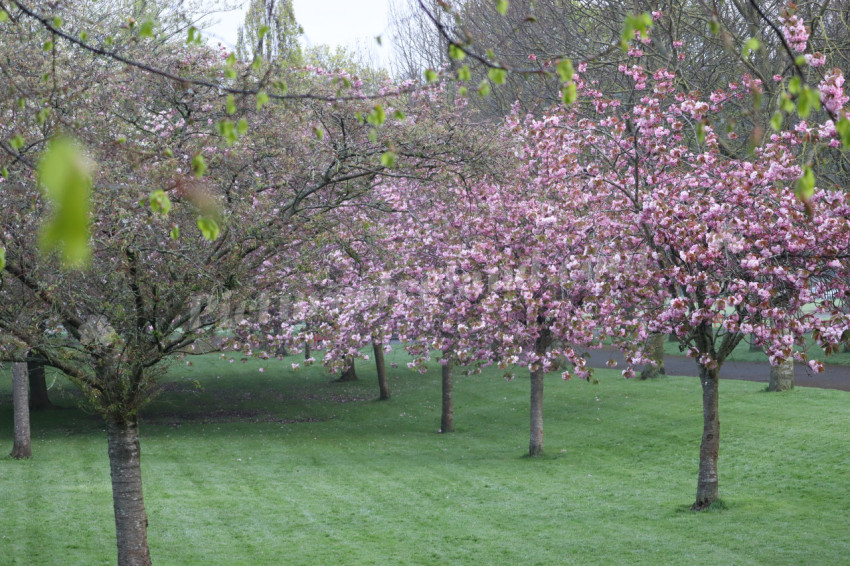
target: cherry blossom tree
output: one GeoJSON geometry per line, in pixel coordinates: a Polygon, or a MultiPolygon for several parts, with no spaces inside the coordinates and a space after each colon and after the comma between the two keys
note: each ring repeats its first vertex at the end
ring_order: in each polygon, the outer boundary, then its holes
{"type": "MultiPolygon", "coordinates": [[[[850,236],[848,221],[850,198],[846,192],[818,189],[808,184],[807,169],[799,163],[798,150],[805,143],[839,144],[838,137],[830,122],[813,126],[801,121],[794,131],[777,131],[746,160],[724,156],[719,141],[721,134],[704,124],[705,117],[731,99],[751,96],[761,88],[758,80],[745,76],[726,91],[713,93],[706,101],[698,93],[684,94],[674,88],[675,76],[662,68],[652,73],[637,64],[620,68],[646,95],[631,109],[583,84],[586,102],[598,112],[596,119],[573,119],[574,110],[556,111],[540,134],[548,142],[539,144],[534,155],[539,162],[576,161],[580,164],[558,180],[574,196],[593,191],[597,199],[591,221],[613,237],[608,258],[629,257],[629,266],[619,270],[641,272],[650,291],[641,302],[618,305],[629,324],[637,317],[647,321],[649,331],[675,333],[700,365],[704,421],[695,509],[704,509],[718,498],[717,458],[719,450],[718,369],[737,344],[750,333],[763,345],[773,365],[791,357],[806,362],[805,336],[811,333],[824,348],[834,350],[848,329],[848,318],[819,292],[823,277],[840,286],[838,293],[845,296],[850,236]]],[[[832,81],[821,85],[821,98],[845,100],[832,81]]],[[[619,272],[596,272],[599,278],[620,277],[619,272]]],[[[561,172],[549,166],[551,176],[561,172]]],[[[819,362],[809,362],[817,371],[819,362]]]]}

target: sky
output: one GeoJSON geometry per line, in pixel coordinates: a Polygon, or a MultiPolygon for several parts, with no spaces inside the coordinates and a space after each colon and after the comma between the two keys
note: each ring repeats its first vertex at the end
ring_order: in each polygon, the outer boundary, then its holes
{"type": "MultiPolygon", "coordinates": [[[[375,57],[385,65],[388,60],[391,47],[387,19],[389,0],[294,0],[295,17],[304,30],[304,40],[307,45],[324,44],[354,48],[359,43],[374,49],[375,57]],[[375,37],[381,35],[383,47],[377,45],[375,37]]],[[[231,48],[235,47],[238,26],[242,23],[244,16],[244,7],[236,10],[220,13],[210,18],[220,21],[206,31],[206,35],[214,42],[220,42],[231,48]]]]}

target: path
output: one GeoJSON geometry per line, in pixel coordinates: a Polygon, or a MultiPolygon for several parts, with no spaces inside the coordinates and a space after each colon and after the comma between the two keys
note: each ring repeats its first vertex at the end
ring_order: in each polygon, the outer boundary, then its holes
{"type": "MultiPolygon", "coordinates": [[[[795,371],[794,380],[795,386],[814,387],[850,391],[850,366],[832,365],[825,364],[823,373],[817,374],[812,372],[807,365],[795,363],[795,371]]],[[[727,379],[736,379],[768,383],[770,367],[768,363],[731,361],[726,361],[721,368],[720,377],[727,379]]],[[[693,376],[698,376],[698,367],[694,359],[681,356],[665,356],[665,370],[668,375],[693,376]]],[[[611,348],[603,348],[599,350],[591,350],[590,366],[604,368],[608,360],[613,357],[618,363],[617,367],[624,368],[624,360],[622,354],[611,348]]]]}

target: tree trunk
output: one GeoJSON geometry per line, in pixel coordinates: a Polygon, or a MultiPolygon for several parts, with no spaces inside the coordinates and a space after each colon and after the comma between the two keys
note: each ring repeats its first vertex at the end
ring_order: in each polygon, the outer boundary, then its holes
{"type": "Polygon", "coordinates": [[[647,342],[647,348],[649,357],[652,361],[656,362],[656,366],[648,366],[643,369],[639,378],[643,380],[656,378],[661,375],[666,375],[664,364],[664,335],[660,333],[650,333],[647,342]]]}
{"type": "Polygon", "coordinates": [[[17,459],[31,458],[31,446],[30,419],[28,399],[27,363],[13,363],[12,367],[13,397],[14,429],[14,442],[11,457],[17,459]]]}
{"type": "Polygon", "coordinates": [[[530,433],[529,456],[538,456],[543,454],[543,394],[544,376],[542,368],[531,372],[530,377],[530,433]]]}
{"type": "Polygon", "coordinates": [[[311,357],[311,353],[310,342],[305,340],[304,345],[304,356],[305,360],[309,359],[311,357]]]}
{"type": "Polygon", "coordinates": [[[123,421],[107,419],[108,435],[108,451],[111,473],[119,566],[150,566],[151,560],[147,540],[147,530],[148,522],[143,500],[138,423],[137,417],[133,416],[123,421]]]}
{"type": "Polygon", "coordinates": [[[40,361],[31,360],[27,362],[30,396],[29,405],[31,410],[35,411],[52,409],[56,407],[50,401],[46,384],[45,367],[44,363],[40,361]]]}
{"type": "Polygon", "coordinates": [[[440,433],[446,433],[454,432],[453,417],[453,363],[451,358],[446,358],[446,362],[442,367],[442,401],[441,424],[440,433]]]}
{"type": "Polygon", "coordinates": [[[346,382],[355,381],[358,379],[356,373],[354,362],[353,359],[336,381],[342,382],[346,382]]]}
{"type": "Polygon", "coordinates": [[[373,348],[375,359],[380,393],[379,400],[390,400],[390,392],[387,380],[386,374],[384,354],[383,345],[373,341],[373,348]]]}
{"type": "Polygon", "coordinates": [[[709,369],[704,366],[700,366],[700,377],[703,394],[703,432],[700,450],[698,481],[696,500],[691,509],[696,510],[703,510],[707,508],[718,499],[718,465],[719,443],[719,416],[718,412],[719,390],[719,368],[709,369]]]}
{"type": "Polygon", "coordinates": [[[772,392],[789,390],[794,388],[794,358],[789,356],[783,363],[777,366],[771,366],[770,373],[770,380],[768,390],[772,392]]]}

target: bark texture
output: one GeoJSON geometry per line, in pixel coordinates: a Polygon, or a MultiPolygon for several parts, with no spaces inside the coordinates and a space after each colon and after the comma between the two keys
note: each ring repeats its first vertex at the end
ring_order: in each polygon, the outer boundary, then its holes
{"type": "Polygon", "coordinates": [[[770,373],[770,378],[768,390],[773,392],[793,389],[794,385],[794,361],[791,356],[778,366],[771,366],[770,373]]]}
{"type": "Polygon", "coordinates": [[[390,392],[387,380],[383,345],[373,341],[373,348],[376,365],[377,374],[380,393],[379,400],[390,400],[390,392]]]}
{"type": "Polygon", "coordinates": [[[151,560],[147,540],[147,530],[148,522],[143,500],[138,423],[137,417],[133,416],[121,421],[108,420],[108,451],[111,473],[119,566],[150,566],[151,560]]]}
{"type": "Polygon", "coordinates": [[[700,370],[700,377],[703,394],[703,432],[700,450],[698,481],[696,500],[691,509],[696,510],[702,510],[707,508],[719,498],[718,467],[719,441],[719,415],[718,411],[719,391],[719,368],[710,369],[701,365],[700,370]]]}
{"type": "Polygon", "coordinates": [[[453,364],[451,360],[447,359],[445,365],[442,365],[442,400],[441,423],[440,432],[445,433],[454,432],[453,417],[453,364]]]}
{"type": "Polygon", "coordinates": [[[353,359],[340,376],[337,381],[342,382],[347,382],[354,381],[358,380],[353,359]]]}
{"type": "Polygon", "coordinates": [[[13,393],[14,433],[14,439],[11,457],[17,459],[31,458],[31,446],[30,419],[28,399],[28,376],[26,363],[13,363],[12,368],[13,393]]]}
{"type": "Polygon", "coordinates": [[[30,394],[29,405],[31,410],[36,411],[52,409],[56,407],[50,401],[46,384],[45,365],[41,361],[31,360],[27,362],[27,367],[29,379],[29,386],[30,394]]]}
{"type": "Polygon", "coordinates": [[[531,372],[530,377],[530,433],[529,456],[538,456],[543,454],[544,443],[543,440],[543,395],[544,375],[542,370],[536,370],[531,372]]]}
{"type": "Polygon", "coordinates": [[[647,348],[649,356],[652,361],[656,362],[657,366],[648,366],[640,373],[640,379],[652,379],[666,374],[664,366],[664,334],[658,333],[651,333],[647,340],[647,348]]]}

